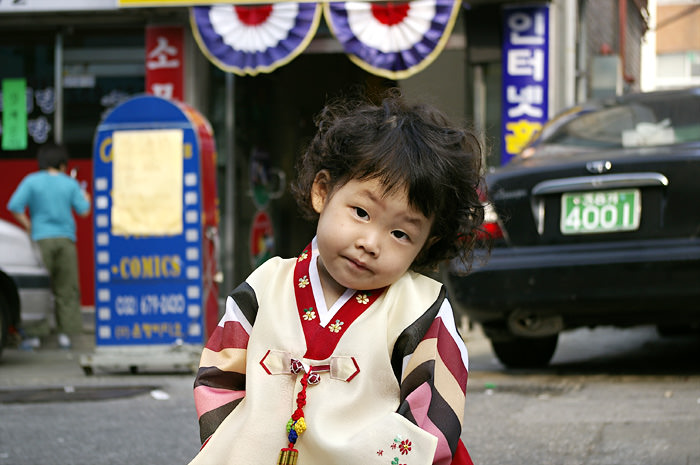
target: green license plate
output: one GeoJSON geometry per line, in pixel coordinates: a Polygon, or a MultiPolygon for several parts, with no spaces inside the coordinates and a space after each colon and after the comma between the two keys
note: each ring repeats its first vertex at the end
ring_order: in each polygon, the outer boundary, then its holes
{"type": "Polygon", "coordinates": [[[565,193],[561,196],[561,214],[560,229],[563,234],[576,234],[599,233],[636,230],[639,226],[641,213],[641,197],[639,189],[617,190],[565,193]]]}

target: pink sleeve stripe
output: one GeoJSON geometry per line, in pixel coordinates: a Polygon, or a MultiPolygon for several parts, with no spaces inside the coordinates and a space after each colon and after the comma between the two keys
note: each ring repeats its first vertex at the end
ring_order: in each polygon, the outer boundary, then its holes
{"type": "Polygon", "coordinates": [[[457,381],[462,389],[466,394],[466,388],[468,376],[468,371],[464,364],[460,349],[452,335],[444,325],[442,319],[438,317],[433,323],[422,340],[437,338],[437,349],[440,356],[440,359],[457,381]]]}
{"type": "Polygon", "coordinates": [[[444,300],[437,316],[441,317],[446,328],[451,334],[453,339],[458,345],[463,360],[463,364],[468,370],[469,366],[468,353],[467,348],[462,337],[457,328],[454,316],[454,312],[448,300],[444,300]]]}
{"type": "Polygon", "coordinates": [[[233,391],[225,389],[209,387],[210,386],[201,385],[194,388],[194,396],[196,409],[198,418],[202,416],[203,414],[229,403],[237,399],[244,397],[246,391],[233,391]]]}
{"type": "Polygon", "coordinates": [[[233,348],[246,349],[248,344],[249,336],[240,322],[229,320],[224,323],[223,326],[218,326],[214,331],[206,343],[206,347],[212,351],[217,352],[227,348],[233,348]]]}
{"type": "Polygon", "coordinates": [[[429,433],[435,436],[438,440],[437,448],[435,454],[433,465],[449,465],[452,461],[452,453],[446,438],[443,433],[431,420],[428,415],[432,394],[431,388],[426,382],[411,393],[406,399],[409,405],[412,414],[419,427],[429,433]]]}

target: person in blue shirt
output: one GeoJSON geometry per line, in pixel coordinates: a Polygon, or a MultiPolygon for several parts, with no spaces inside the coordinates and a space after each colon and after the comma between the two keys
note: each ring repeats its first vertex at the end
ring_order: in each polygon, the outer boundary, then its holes
{"type": "Polygon", "coordinates": [[[80,295],[76,241],[76,228],[73,212],[81,216],[87,216],[90,211],[90,197],[74,178],[66,174],[68,159],[68,153],[64,146],[53,144],[45,144],[38,149],[37,156],[40,171],[29,174],[21,181],[8,202],[7,207],[39,247],[43,261],[50,274],[52,290],[54,295],[58,338],[59,345],[63,348],[69,348],[71,344],[70,335],[79,334],[82,330],[82,321],[80,307],[80,295]]]}

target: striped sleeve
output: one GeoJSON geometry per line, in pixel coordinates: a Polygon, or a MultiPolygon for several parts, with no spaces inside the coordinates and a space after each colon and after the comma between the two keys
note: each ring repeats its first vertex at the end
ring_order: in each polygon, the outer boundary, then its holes
{"type": "Polygon", "coordinates": [[[202,354],[194,385],[194,399],[200,426],[200,438],[203,443],[211,436],[228,414],[232,412],[245,396],[246,370],[246,357],[248,342],[257,311],[257,302],[254,290],[246,283],[242,283],[227,297],[225,314],[208,340],[202,354]]]}
{"type": "Polygon", "coordinates": [[[468,372],[468,359],[466,347],[456,328],[452,308],[447,301],[444,286],[438,299],[418,320],[404,331],[397,341],[392,356],[392,363],[400,385],[400,405],[397,412],[424,430],[438,438],[438,444],[433,463],[439,465],[471,464],[471,460],[460,439],[462,428],[468,372]]]}

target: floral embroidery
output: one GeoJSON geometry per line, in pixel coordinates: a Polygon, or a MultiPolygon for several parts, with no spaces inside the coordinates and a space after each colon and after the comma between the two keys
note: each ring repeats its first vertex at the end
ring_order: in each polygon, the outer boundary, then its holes
{"type": "Polygon", "coordinates": [[[361,304],[365,304],[365,305],[369,302],[369,298],[368,294],[358,294],[356,297],[357,302],[361,304]]]}
{"type": "Polygon", "coordinates": [[[299,255],[298,260],[298,262],[300,262],[308,258],[308,252],[309,251],[305,250],[299,255]]]}
{"type": "Polygon", "coordinates": [[[312,306],[308,308],[303,310],[304,311],[303,318],[304,320],[309,321],[313,320],[316,318],[316,314],[312,306]]]}
{"type": "Polygon", "coordinates": [[[309,280],[307,275],[304,276],[298,280],[298,285],[300,288],[304,288],[309,285],[309,280]]]}
{"type": "Polygon", "coordinates": [[[330,325],[329,326],[329,330],[333,333],[338,333],[342,329],[341,326],[345,323],[339,320],[336,320],[336,322],[330,325]]]}
{"type": "MultiPolygon", "coordinates": [[[[404,439],[398,434],[394,439],[390,446],[391,450],[398,450],[401,455],[408,455],[412,449],[412,442],[408,439],[404,439]]],[[[399,456],[395,456],[390,463],[393,465],[407,465],[400,463],[399,456]]],[[[384,452],[381,449],[377,454],[382,456],[379,452],[384,452]]]]}
{"type": "Polygon", "coordinates": [[[384,451],[380,449],[380,450],[377,451],[377,455],[380,456],[382,456],[384,452],[384,451]]]}

